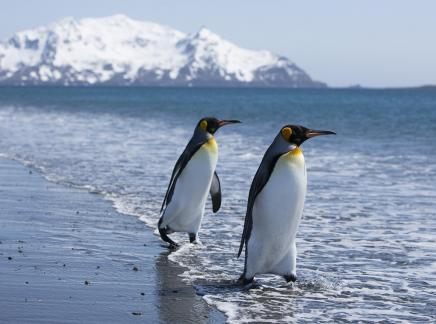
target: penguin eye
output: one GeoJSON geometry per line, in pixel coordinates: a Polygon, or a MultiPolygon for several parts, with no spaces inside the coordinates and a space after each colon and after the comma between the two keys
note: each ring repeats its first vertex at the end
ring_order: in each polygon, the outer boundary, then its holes
{"type": "Polygon", "coordinates": [[[205,131],[207,130],[207,126],[208,124],[206,120],[202,120],[200,123],[200,125],[199,125],[201,129],[203,129],[205,131]]]}
{"type": "Polygon", "coordinates": [[[290,127],[287,127],[283,128],[281,132],[283,137],[285,140],[289,140],[291,136],[293,131],[292,130],[290,127]]]}

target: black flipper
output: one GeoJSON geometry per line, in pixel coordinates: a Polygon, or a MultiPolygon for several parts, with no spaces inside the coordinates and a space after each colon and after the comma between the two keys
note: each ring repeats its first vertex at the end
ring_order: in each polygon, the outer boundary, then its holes
{"type": "Polygon", "coordinates": [[[267,150],[256,173],[250,188],[245,219],[243,232],[238,253],[238,257],[240,256],[244,246],[248,241],[250,237],[253,223],[252,216],[253,207],[256,197],[262,190],[269,179],[280,156],[290,151],[296,147],[284,142],[279,132],[279,134],[267,150]]]}
{"type": "Polygon", "coordinates": [[[210,193],[212,201],[213,212],[215,213],[220,209],[221,203],[221,190],[220,181],[216,171],[215,171],[213,175],[212,181],[210,189],[210,193]]]}
{"type": "Polygon", "coordinates": [[[244,225],[243,233],[241,239],[240,247],[238,253],[238,258],[241,254],[244,246],[248,241],[250,237],[252,228],[252,213],[254,202],[257,196],[262,190],[265,185],[269,179],[279,156],[278,156],[273,160],[269,161],[265,161],[266,154],[259,168],[257,171],[250,188],[246,214],[244,225]]]}

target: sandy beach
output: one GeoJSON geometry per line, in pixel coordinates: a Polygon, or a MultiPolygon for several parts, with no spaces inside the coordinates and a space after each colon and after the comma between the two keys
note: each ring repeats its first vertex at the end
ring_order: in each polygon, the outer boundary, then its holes
{"type": "Polygon", "coordinates": [[[210,322],[219,323],[225,321],[224,315],[209,306],[195,293],[194,289],[181,281],[178,275],[183,269],[167,259],[168,252],[146,226],[134,217],[117,213],[108,202],[98,195],[52,183],[46,180],[37,172],[15,161],[0,159],[0,322],[64,323],[141,322],[168,322],[189,323],[210,322]]]}

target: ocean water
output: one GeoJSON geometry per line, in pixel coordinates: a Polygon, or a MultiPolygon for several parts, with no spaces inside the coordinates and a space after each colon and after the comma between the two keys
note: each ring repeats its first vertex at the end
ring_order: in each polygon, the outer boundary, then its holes
{"type": "MultiPolygon", "coordinates": [[[[87,88],[0,88],[0,155],[30,163],[52,181],[82,187],[105,196],[121,212],[138,216],[153,232],[159,218],[159,211],[174,163],[189,139],[197,121],[204,116],[242,120],[243,124],[222,128],[216,135],[220,153],[217,171],[221,179],[223,202],[220,212],[213,215],[208,201],[200,235],[201,245],[186,244],[169,256],[171,260],[185,266],[184,280],[195,287],[207,302],[225,312],[230,322],[342,322],[355,321],[436,322],[436,90],[321,90],[245,89],[87,88]],[[310,140],[303,144],[308,173],[308,193],[303,217],[298,234],[297,282],[289,285],[276,276],[259,276],[257,288],[244,290],[232,284],[243,270],[243,258],[236,258],[241,235],[249,187],[264,152],[280,128],[287,123],[301,124],[308,127],[335,131],[338,135],[310,140]]],[[[175,240],[188,243],[187,235],[177,235],[175,240]]]]}

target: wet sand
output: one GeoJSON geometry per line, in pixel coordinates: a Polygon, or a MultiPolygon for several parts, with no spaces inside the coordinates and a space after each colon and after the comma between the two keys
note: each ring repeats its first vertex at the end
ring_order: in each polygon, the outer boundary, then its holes
{"type": "Polygon", "coordinates": [[[117,323],[134,322],[221,323],[225,321],[224,315],[206,304],[195,292],[193,288],[184,284],[177,275],[184,270],[167,259],[168,252],[146,226],[135,217],[119,214],[101,196],[49,182],[36,172],[14,161],[0,159],[0,322],[30,323],[91,323],[112,322],[117,323]]]}

